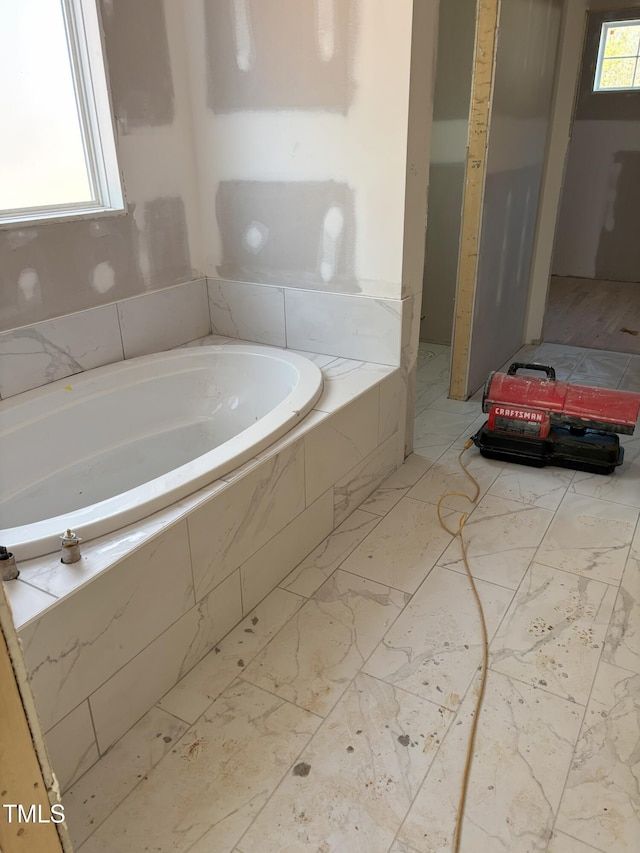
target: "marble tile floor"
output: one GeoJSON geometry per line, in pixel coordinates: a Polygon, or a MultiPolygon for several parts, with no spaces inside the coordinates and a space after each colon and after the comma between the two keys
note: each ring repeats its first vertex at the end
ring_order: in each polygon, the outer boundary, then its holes
{"type": "MultiPolygon", "coordinates": [[[[75,848],[83,853],[310,851],[357,853],[442,853],[450,850],[467,736],[474,708],[481,651],[478,618],[457,545],[437,524],[436,503],[443,491],[465,486],[456,463],[460,446],[482,420],[478,398],[462,404],[446,399],[448,349],[420,344],[415,453],[362,506],[351,515],[91,769],[63,797],[75,848]]],[[[531,469],[484,460],[472,447],[467,460],[482,489],[466,525],[469,559],[485,609],[490,639],[490,669],[473,764],[461,848],[464,853],[614,853],[639,849],[640,824],[640,437],[627,437],[625,465],[609,478],[557,469],[531,469]]],[[[640,386],[640,364],[632,356],[547,345],[522,350],[518,359],[550,360],[560,373],[622,387],[640,386]]],[[[447,500],[445,513],[454,525],[464,501],[447,500]]]]}

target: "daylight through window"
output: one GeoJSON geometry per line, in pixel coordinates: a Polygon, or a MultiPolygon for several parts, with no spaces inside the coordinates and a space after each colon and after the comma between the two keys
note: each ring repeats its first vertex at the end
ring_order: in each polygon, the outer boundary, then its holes
{"type": "Polygon", "coordinates": [[[0,5],[0,109],[4,120],[0,138],[0,223],[24,222],[122,209],[123,203],[95,0],[4,0],[0,5]]]}
{"type": "Polygon", "coordinates": [[[624,20],[603,23],[602,27],[599,52],[593,91],[617,91],[635,89],[640,89],[640,20],[624,20]]]}

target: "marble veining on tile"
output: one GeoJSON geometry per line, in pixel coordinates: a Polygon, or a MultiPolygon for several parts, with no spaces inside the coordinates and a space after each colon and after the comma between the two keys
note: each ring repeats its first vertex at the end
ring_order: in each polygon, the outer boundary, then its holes
{"type": "Polygon", "coordinates": [[[288,774],[242,840],[241,849],[278,853],[282,850],[336,850],[369,853],[386,853],[434,757],[453,716],[443,708],[366,675],[359,674],[298,758],[310,769],[306,776],[288,774]]]}
{"type": "Polygon", "coordinates": [[[566,784],[566,788],[555,825],[559,830],[606,851],[636,851],[640,832],[640,813],[638,807],[638,756],[640,748],[640,675],[603,662],[597,674],[566,784]]]}
{"type": "MultiPolygon", "coordinates": [[[[472,773],[461,837],[461,851],[492,853],[544,853],[549,842],[555,811],[560,800],[583,710],[572,703],[494,672],[488,682],[476,740],[472,773]]],[[[450,851],[471,714],[477,698],[470,690],[438,753],[399,833],[399,838],[423,853],[442,853],[450,851]]]]}
{"type": "Polygon", "coordinates": [[[398,458],[398,435],[394,434],[377,447],[358,464],[336,481],[333,488],[334,498],[334,521],[338,525],[353,512],[386,478],[397,470],[398,458]]]}
{"type": "Polygon", "coordinates": [[[558,468],[537,469],[514,465],[505,465],[489,489],[489,494],[556,511],[574,478],[574,471],[558,468]]]}
{"type": "Polygon", "coordinates": [[[194,511],[188,519],[191,555],[197,599],[212,589],[304,508],[304,447],[300,440],[260,467],[233,482],[226,491],[214,496],[210,501],[194,511]]]}
{"type": "Polygon", "coordinates": [[[46,744],[61,790],[65,791],[79,777],[98,760],[99,754],[88,702],[84,701],[46,733],[46,744]]]}
{"type": "Polygon", "coordinates": [[[243,677],[249,681],[308,710],[323,716],[327,714],[371,653],[380,639],[408,601],[408,595],[375,582],[338,570],[293,617],[270,642],[246,670],[243,677]]]}
{"type": "Polygon", "coordinates": [[[396,505],[398,501],[408,493],[410,489],[430,467],[434,463],[414,453],[406,457],[402,466],[395,472],[385,479],[384,483],[365,501],[361,504],[361,508],[368,512],[383,516],[396,505]]]}
{"type": "MultiPolygon", "coordinates": [[[[520,583],[529,564],[533,558],[553,517],[551,511],[490,495],[486,495],[472,512],[465,526],[465,538],[468,544],[467,551],[470,567],[475,577],[515,589],[520,583]]],[[[458,542],[453,540],[440,560],[441,565],[460,571],[464,570],[458,542]]]]}
{"type": "Polygon", "coordinates": [[[529,568],[491,646],[491,669],[585,705],[588,699],[617,592],[607,584],[533,563],[529,568]]]}
{"type": "Polygon", "coordinates": [[[379,518],[363,510],[356,510],[324,540],[280,583],[283,588],[308,598],[317,590],[379,522],[379,518]]]}
{"type": "Polygon", "coordinates": [[[158,707],[189,723],[193,723],[230,684],[238,677],[257,654],[305,602],[302,598],[284,590],[276,588],[226,636],[185,676],[158,702],[158,707]]]}
{"type": "MultiPolygon", "coordinates": [[[[407,497],[401,500],[380,522],[372,532],[343,563],[343,569],[359,575],[413,594],[436,563],[451,541],[451,536],[440,527],[435,506],[407,497]]],[[[445,521],[455,515],[449,511],[444,514],[445,521]]],[[[456,523],[450,519],[449,524],[456,523]]]]}
{"type": "MultiPolygon", "coordinates": [[[[461,448],[454,447],[443,454],[427,471],[408,493],[409,497],[435,504],[447,493],[459,493],[473,498],[475,494],[475,487],[460,465],[460,460],[479,484],[478,500],[482,498],[503,470],[504,464],[495,460],[484,459],[474,447],[470,449],[460,457],[461,448]]],[[[442,500],[442,506],[468,513],[473,510],[474,505],[471,501],[456,495],[452,495],[442,500]]]]}
{"type": "Polygon", "coordinates": [[[0,334],[0,395],[5,398],[90,369],[122,360],[124,356],[116,306],[110,305],[62,317],[0,334]]]}
{"type": "Polygon", "coordinates": [[[342,358],[336,358],[329,363],[323,371],[325,385],[322,395],[313,408],[327,412],[334,412],[367,390],[373,385],[394,372],[394,368],[388,366],[342,358]]]}
{"type": "Polygon", "coordinates": [[[536,555],[536,560],[546,565],[577,573],[613,584],[618,584],[622,575],[639,515],[637,508],[589,497],[568,493],[563,499],[536,555]]]}
{"type": "Polygon", "coordinates": [[[208,295],[212,329],[214,333],[248,341],[285,347],[286,343],[284,306],[284,289],[276,287],[208,279],[208,295]]]}
{"type": "Polygon", "coordinates": [[[632,545],[631,552],[624,571],[606,638],[602,657],[604,661],[640,674],[640,563],[638,557],[638,546],[640,542],[640,531],[637,531],[632,545]]]}
{"type": "Polygon", "coordinates": [[[429,408],[423,412],[416,415],[415,423],[414,445],[416,452],[430,459],[437,460],[444,452],[448,450],[454,440],[464,432],[467,438],[472,434],[471,426],[477,418],[471,413],[461,414],[449,411],[440,411],[429,408]]]}
{"type": "Polygon", "coordinates": [[[160,761],[82,847],[82,853],[125,853],[149,849],[230,852],[315,731],[321,721],[318,717],[246,682],[239,681],[227,689],[160,761]]]}
{"type": "Polygon", "coordinates": [[[593,853],[597,849],[576,839],[558,831],[554,833],[548,849],[548,853],[593,853]]]}
{"type": "Polygon", "coordinates": [[[153,708],[119,740],[105,756],[77,781],[62,797],[73,844],[79,845],[89,836],[146,776],[151,769],[172,749],[188,728],[186,723],[159,709],[153,708]]]}
{"type": "Polygon", "coordinates": [[[182,522],[143,547],[108,573],[99,576],[90,589],[91,595],[80,608],[72,595],[58,603],[38,621],[21,630],[21,639],[41,720],[46,730],[63,717],[194,605],[193,584],[189,563],[186,524],[182,522]],[[144,607],[150,587],[155,589],[154,607],[144,607]]]}
{"type": "MultiPolygon", "coordinates": [[[[453,710],[457,710],[482,660],[480,627],[476,606],[467,577],[436,566],[374,651],[364,668],[367,673],[453,710]]],[[[512,591],[478,580],[477,587],[483,604],[489,637],[493,636],[512,599],[512,591]]]]}
{"type": "MultiPolygon", "coordinates": [[[[325,853],[449,853],[481,657],[479,620],[456,540],[448,542],[434,515],[441,493],[463,485],[456,458],[470,434],[483,422],[478,397],[466,403],[448,400],[449,349],[420,342],[418,349],[418,445],[415,453],[358,508],[352,511],[390,458],[396,440],[374,406],[345,421],[338,436],[328,430],[304,460],[316,457],[316,488],[322,485],[324,459],[336,448],[344,473],[335,477],[334,514],[339,526],[143,718],[73,785],[65,797],[72,834],[82,853],[137,853],[145,849],[191,853],[316,850],[325,853]],[[362,450],[376,432],[379,446],[362,450]],[[347,448],[350,440],[359,447],[357,458],[347,448]]],[[[447,499],[444,512],[453,524],[461,511],[471,511],[465,529],[470,562],[488,622],[491,662],[474,754],[460,853],[635,853],[639,835],[637,758],[640,748],[640,556],[639,502],[635,493],[640,437],[624,437],[626,463],[609,478],[549,467],[541,470],[483,460],[472,447],[466,459],[482,485],[478,506],[447,499]]],[[[524,347],[512,360],[551,361],[564,375],[614,383],[634,380],[638,359],[554,345],[524,347]]],[[[240,519],[249,518],[253,490],[265,482],[254,473],[256,459],[231,480],[242,487],[240,519]]],[[[57,747],[64,747],[75,718],[92,757],[86,708],[77,707],[59,725],[57,747]]],[[[278,550],[273,538],[245,562],[257,573],[264,553],[267,572],[278,578],[278,550]]],[[[238,569],[225,582],[214,623],[237,606],[238,569]]],[[[219,558],[210,536],[212,503],[194,552],[209,561],[219,558]]],[[[214,539],[233,537],[234,515],[222,500],[214,539]]],[[[295,551],[293,532],[283,538],[283,565],[295,551]]],[[[380,400],[395,400],[395,389],[380,387],[380,400]]],[[[69,765],[87,758],[81,748],[69,756],[69,765]]],[[[305,524],[301,513],[287,530],[305,524]]],[[[331,510],[327,488],[318,492],[331,510]]]]}

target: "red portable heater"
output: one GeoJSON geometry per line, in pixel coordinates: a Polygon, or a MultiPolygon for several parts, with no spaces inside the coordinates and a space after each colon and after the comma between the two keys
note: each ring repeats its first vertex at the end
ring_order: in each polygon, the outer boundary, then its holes
{"type": "Polygon", "coordinates": [[[610,474],[623,461],[624,453],[616,433],[633,434],[640,409],[640,393],[583,386],[557,381],[553,367],[537,364],[513,362],[506,373],[492,372],[486,383],[483,396],[483,411],[489,415],[488,420],[472,438],[483,456],[538,467],[551,464],[594,473],[610,474]],[[517,375],[519,370],[544,372],[544,378],[527,375],[517,375]]]}

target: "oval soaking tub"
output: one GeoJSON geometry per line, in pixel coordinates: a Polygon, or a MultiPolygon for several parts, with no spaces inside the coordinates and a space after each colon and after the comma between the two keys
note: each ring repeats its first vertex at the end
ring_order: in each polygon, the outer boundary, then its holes
{"type": "Polygon", "coordinates": [[[299,422],[311,409],[322,392],[322,374],[316,365],[301,355],[269,347],[228,344],[181,349],[136,358],[68,377],[0,403],[0,543],[12,550],[20,561],[58,550],[60,534],[69,527],[84,540],[101,536],[143,518],[225,475],[270,445],[299,422]]]}

